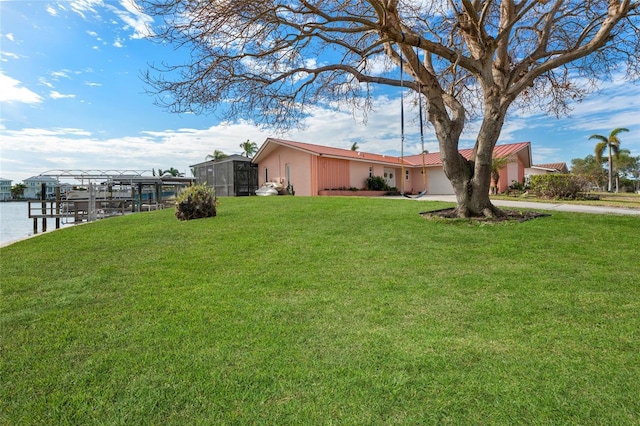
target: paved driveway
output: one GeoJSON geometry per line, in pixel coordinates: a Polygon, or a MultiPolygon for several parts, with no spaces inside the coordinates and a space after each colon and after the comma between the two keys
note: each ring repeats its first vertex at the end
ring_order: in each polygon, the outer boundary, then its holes
{"type": "MultiPolygon", "coordinates": [[[[569,204],[555,203],[548,203],[521,201],[503,200],[492,200],[493,204],[500,207],[523,208],[529,209],[558,211],[603,214],[640,215],[640,209],[630,209],[609,207],[569,204]]],[[[456,199],[454,195],[425,195],[423,197],[411,200],[418,201],[443,201],[455,203],[456,199]]]]}

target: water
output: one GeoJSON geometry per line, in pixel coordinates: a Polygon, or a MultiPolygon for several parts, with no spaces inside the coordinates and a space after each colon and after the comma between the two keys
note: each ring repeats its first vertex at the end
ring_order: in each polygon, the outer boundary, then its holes
{"type": "MultiPolygon", "coordinates": [[[[0,202],[0,247],[8,244],[33,235],[33,220],[28,217],[28,202],[0,202]]],[[[55,219],[47,219],[47,231],[55,230],[55,219]]],[[[38,218],[38,233],[42,233],[42,220],[38,218]]],[[[60,226],[65,226],[62,222],[60,226]]]]}

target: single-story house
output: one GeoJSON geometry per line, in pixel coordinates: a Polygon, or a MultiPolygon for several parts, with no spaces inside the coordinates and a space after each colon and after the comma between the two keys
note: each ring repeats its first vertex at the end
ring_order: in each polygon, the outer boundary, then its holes
{"type": "MultiPolygon", "coordinates": [[[[453,194],[453,188],[444,173],[439,153],[432,153],[400,157],[356,151],[272,138],[268,138],[263,144],[253,158],[252,162],[258,165],[258,173],[259,185],[269,182],[280,182],[284,187],[292,186],[296,195],[313,196],[326,189],[363,188],[368,177],[375,176],[383,176],[388,185],[406,193],[418,194],[426,188],[427,194],[453,194]]],[[[513,160],[500,171],[499,192],[506,190],[513,181],[524,182],[524,169],[531,166],[531,147],[529,142],[497,145],[493,154],[497,157],[509,156],[513,160]]],[[[459,152],[468,159],[472,155],[472,149],[464,149],[459,152]]]]}
{"type": "Polygon", "coordinates": [[[553,174],[557,173],[561,174],[565,174],[569,173],[567,165],[563,161],[558,163],[541,164],[533,165],[530,167],[525,168],[525,176],[529,176],[545,174],[553,174]]]}

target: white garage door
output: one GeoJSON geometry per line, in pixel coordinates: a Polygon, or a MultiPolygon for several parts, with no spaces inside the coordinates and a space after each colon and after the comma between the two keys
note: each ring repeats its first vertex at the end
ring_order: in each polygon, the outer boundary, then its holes
{"type": "Polygon", "coordinates": [[[427,178],[428,194],[437,195],[441,195],[445,194],[449,195],[454,194],[453,188],[450,182],[442,169],[427,169],[427,178]]]}

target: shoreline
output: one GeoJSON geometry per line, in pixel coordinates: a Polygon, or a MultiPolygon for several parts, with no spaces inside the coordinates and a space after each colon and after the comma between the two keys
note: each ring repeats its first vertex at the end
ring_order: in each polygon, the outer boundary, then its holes
{"type": "Polygon", "coordinates": [[[66,224],[56,229],[55,227],[52,229],[45,232],[40,232],[36,234],[27,235],[14,240],[7,241],[0,243],[0,249],[11,245],[15,243],[33,238],[47,234],[64,229],[70,227],[80,225],[83,223],[78,223],[76,224],[66,224]]]}

